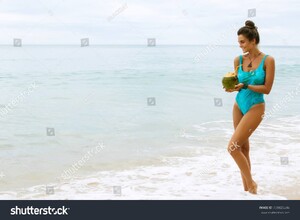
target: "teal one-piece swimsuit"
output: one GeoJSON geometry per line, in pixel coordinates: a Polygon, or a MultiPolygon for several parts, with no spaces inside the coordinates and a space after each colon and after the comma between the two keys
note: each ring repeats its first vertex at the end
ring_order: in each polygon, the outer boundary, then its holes
{"type": "MultiPolygon", "coordinates": [[[[242,60],[243,58],[241,54],[240,59],[238,73],[238,79],[239,83],[245,83],[249,85],[264,85],[265,81],[265,75],[264,64],[265,60],[268,55],[265,55],[257,69],[252,71],[248,72],[243,71],[242,64],[242,60]]],[[[264,97],[263,93],[258,93],[253,91],[249,89],[242,89],[237,93],[236,97],[236,101],[240,110],[244,116],[254,104],[264,103],[264,97]]]]}

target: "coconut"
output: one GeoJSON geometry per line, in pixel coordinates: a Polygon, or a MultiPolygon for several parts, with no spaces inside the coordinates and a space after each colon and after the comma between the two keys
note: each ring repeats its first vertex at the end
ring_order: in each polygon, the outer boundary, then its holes
{"type": "Polygon", "coordinates": [[[223,87],[226,89],[233,89],[236,87],[234,86],[238,84],[238,81],[237,74],[234,72],[229,72],[223,77],[222,81],[223,87]]]}

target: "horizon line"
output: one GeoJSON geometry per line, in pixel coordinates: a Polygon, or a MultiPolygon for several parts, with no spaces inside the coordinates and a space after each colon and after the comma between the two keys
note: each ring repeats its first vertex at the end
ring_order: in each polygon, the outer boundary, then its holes
{"type": "MultiPolygon", "coordinates": [[[[231,46],[229,47],[237,46],[238,48],[238,45],[234,45],[210,44],[158,44],[151,46],[153,45],[141,44],[91,44],[83,46],[79,43],[80,44],[23,44],[20,46],[15,46],[12,44],[0,44],[0,46],[10,46],[14,47],[31,46],[77,46],[82,47],[97,46],[144,46],[148,47],[165,46],[231,46]]],[[[263,46],[270,47],[300,47],[300,45],[260,45],[258,46],[265,47],[263,46]]]]}

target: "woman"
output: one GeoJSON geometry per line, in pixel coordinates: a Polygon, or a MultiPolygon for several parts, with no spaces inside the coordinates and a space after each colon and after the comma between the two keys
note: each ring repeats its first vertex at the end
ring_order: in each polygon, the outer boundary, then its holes
{"type": "Polygon", "coordinates": [[[257,48],[260,40],[259,34],[256,25],[251,21],[246,21],[244,26],[239,29],[237,33],[240,47],[246,55],[237,56],[234,60],[234,68],[238,70],[238,78],[239,84],[233,89],[225,90],[228,92],[238,91],[233,108],[233,122],[235,130],[228,145],[228,150],[231,155],[237,164],[240,170],[245,191],[248,191],[253,194],[257,194],[257,183],[252,179],[251,170],[251,164],[249,154],[249,138],[253,132],[258,126],[262,120],[265,111],[264,94],[269,94],[273,85],[275,70],[275,62],[273,57],[266,55],[257,48]]]}

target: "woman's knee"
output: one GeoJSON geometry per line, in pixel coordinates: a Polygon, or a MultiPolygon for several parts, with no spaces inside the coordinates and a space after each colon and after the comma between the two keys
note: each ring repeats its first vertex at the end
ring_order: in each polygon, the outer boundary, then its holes
{"type": "Polygon", "coordinates": [[[241,150],[244,154],[247,153],[248,155],[249,151],[249,143],[247,142],[243,144],[241,148],[241,150]]]}
{"type": "Polygon", "coordinates": [[[228,153],[232,154],[233,152],[242,150],[240,143],[237,141],[231,140],[228,144],[227,149],[228,153]]]}

